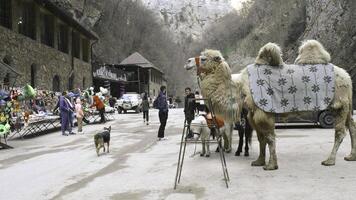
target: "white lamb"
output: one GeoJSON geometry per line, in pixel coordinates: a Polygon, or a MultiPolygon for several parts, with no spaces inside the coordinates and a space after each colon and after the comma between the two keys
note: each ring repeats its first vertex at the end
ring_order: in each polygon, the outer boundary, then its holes
{"type": "Polygon", "coordinates": [[[202,143],[202,151],[200,155],[200,156],[204,156],[209,157],[210,155],[209,143],[208,141],[210,138],[210,129],[207,124],[207,122],[204,116],[197,116],[191,123],[190,128],[193,133],[198,134],[201,139],[202,143]],[[206,145],[206,149],[205,147],[206,145]]]}
{"type": "MultiPolygon", "coordinates": [[[[199,135],[200,138],[202,142],[202,151],[200,155],[200,156],[204,156],[208,157],[210,156],[210,152],[209,143],[211,132],[210,128],[209,128],[205,117],[203,116],[198,116],[191,122],[191,126],[190,127],[192,132],[199,135]]],[[[225,125],[219,129],[220,135],[221,133],[224,137],[226,134],[226,125],[225,125]]]]}

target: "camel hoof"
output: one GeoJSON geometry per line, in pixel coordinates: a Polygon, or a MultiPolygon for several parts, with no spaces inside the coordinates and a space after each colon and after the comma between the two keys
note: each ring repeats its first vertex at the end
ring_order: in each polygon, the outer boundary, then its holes
{"type": "Polygon", "coordinates": [[[249,152],[245,152],[244,155],[246,157],[250,156],[249,155],[249,152]]]}
{"type": "Polygon", "coordinates": [[[251,166],[264,166],[265,165],[265,161],[261,160],[255,160],[257,161],[253,161],[251,164],[251,166]]]}
{"type": "Polygon", "coordinates": [[[345,157],[344,156],[344,160],[349,161],[356,161],[356,155],[353,155],[351,154],[349,155],[345,157]]]}
{"type": "Polygon", "coordinates": [[[278,169],[278,165],[267,165],[262,168],[265,170],[277,170],[278,169]]]}
{"type": "Polygon", "coordinates": [[[242,152],[235,152],[235,156],[240,156],[240,153],[242,152]]]}
{"type": "Polygon", "coordinates": [[[210,155],[208,154],[204,157],[210,157],[210,155]]]}
{"type": "Polygon", "coordinates": [[[325,166],[331,166],[335,165],[335,161],[331,160],[325,160],[324,162],[323,160],[321,164],[325,166]]]}

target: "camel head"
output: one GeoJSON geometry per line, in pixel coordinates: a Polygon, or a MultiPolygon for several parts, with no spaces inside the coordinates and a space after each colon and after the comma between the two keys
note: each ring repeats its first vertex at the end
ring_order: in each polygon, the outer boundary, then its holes
{"type": "Polygon", "coordinates": [[[194,68],[198,69],[197,70],[197,75],[201,78],[205,77],[207,75],[211,74],[218,73],[224,76],[229,76],[230,78],[231,71],[220,51],[216,50],[206,49],[208,50],[203,51],[200,56],[191,58],[188,59],[184,67],[186,70],[190,70],[194,68]]]}
{"type": "Polygon", "coordinates": [[[330,55],[325,49],[321,43],[315,40],[305,40],[299,48],[299,54],[295,61],[296,64],[325,64],[329,63],[331,59],[330,55]]]}
{"type": "Polygon", "coordinates": [[[278,66],[283,65],[282,53],[281,49],[277,44],[273,43],[268,43],[262,47],[259,51],[257,58],[256,56],[255,64],[266,65],[274,66],[278,66]]]}

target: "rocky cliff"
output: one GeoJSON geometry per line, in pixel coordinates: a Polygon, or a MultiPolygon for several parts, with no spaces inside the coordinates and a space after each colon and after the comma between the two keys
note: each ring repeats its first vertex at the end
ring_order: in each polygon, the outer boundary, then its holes
{"type": "Polygon", "coordinates": [[[353,71],[356,65],[356,23],[356,12],[354,12],[356,7],[356,2],[352,0],[292,0],[280,0],[266,1],[256,0],[258,5],[252,6],[249,12],[253,13],[258,11],[259,5],[265,4],[265,10],[269,10],[269,14],[259,13],[262,15],[259,19],[259,23],[254,24],[253,28],[249,34],[245,37],[237,39],[236,48],[228,53],[229,60],[234,65],[234,71],[237,71],[246,64],[238,60],[246,60],[253,61],[260,47],[268,42],[275,42],[281,45],[284,51],[284,59],[288,62],[293,62],[297,55],[297,49],[301,42],[306,39],[315,39],[321,42],[331,54],[333,63],[346,69],[353,75],[353,71]]]}
{"type": "Polygon", "coordinates": [[[210,24],[218,22],[221,17],[234,10],[232,0],[165,0],[142,0],[145,6],[155,12],[165,26],[174,34],[176,41],[180,42],[189,39],[196,40],[201,38],[203,30],[210,24]]]}

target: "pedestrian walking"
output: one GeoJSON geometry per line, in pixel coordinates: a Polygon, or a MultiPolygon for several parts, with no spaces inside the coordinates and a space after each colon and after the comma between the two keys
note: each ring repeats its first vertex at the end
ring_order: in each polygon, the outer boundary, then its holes
{"type": "Polygon", "coordinates": [[[194,119],[195,115],[195,95],[192,93],[190,88],[188,87],[186,88],[185,89],[185,98],[184,109],[185,119],[187,123],[188,127],[188,133],[186,137],[189,138],[193,138],[194,136],[190,129],[191,121],[194,119]]]}
{"type": "Polygon", "coordinates": [[[146,92],[143,98],[142,105],[143,115],[144,123],[146,123],[146,125],[149,125],[149,101],[147,95],[147,94],[146,92]]]}
{"type": "Polygon", "coordinates": [[[161,86],[160,88],[160,92],[154,103],[154,107],[158,109],[159,109],[159,114],[160,126],[158,132],[158,140],[166,139],[164,136],[165,132],[164,134],[166,124],[168,117],[168,107],[166,93],[166,88],[165,86],[161,86]]]}
{"type": "Polygon", "coordinates": [[[84,114],[81,101],[79,97],[76,100],[75,108],[76,114],[77,123],[78,127],[78,133],[81,132],[82,132],[82,126],[83,122],[84,114]]]}

